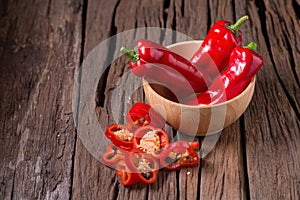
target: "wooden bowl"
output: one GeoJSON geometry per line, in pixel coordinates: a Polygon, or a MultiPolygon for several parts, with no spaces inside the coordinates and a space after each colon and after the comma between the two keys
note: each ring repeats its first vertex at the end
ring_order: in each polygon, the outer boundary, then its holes
{"type": "MultiPolygon", "coordinates": [[[[143,79],[143,85],[146,98],[149,104],[166,119],[167,123],[182,133],[195,136],[203,136],[219,132],[236,121],[245,111],[251,100],[254,92],[255,82],[255,76],[245,90],[239,95],[228,101],[210,106],[192,106],[186,105],[169,100],[170,98],[164,98],[169,95],[169,91],[164,87],[149,83],[146,79],[143,79]]],[[[199,47],[203,41],[187,41],[178,43],[168,46],[168,48],[186,58],[189,59],[199,47]]]]}

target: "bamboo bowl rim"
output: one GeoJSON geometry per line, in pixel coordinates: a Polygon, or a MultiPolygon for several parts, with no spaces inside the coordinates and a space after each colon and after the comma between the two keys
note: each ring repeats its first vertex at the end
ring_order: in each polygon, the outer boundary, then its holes
{"type": "Polygon", "coordinates": [[[255,84],[256,80],[256,76],[254,76],[251,81],[248,85],[240,94],[229,100],[219,103],[211,105],[189,105],[173,101],[169,99],[162,96],[158,93],[156,91],[151,85],[144,77],[143,80],[143,85],[149,85],[149,87],[152,91],[154,95],[158,96],[159,98],[163,99],[167,102],[169,102],[172,104],[176,104],[182,107],[193,108],[199,108],[197,109],[206,108],[212,108],[216,107],[223,106],[238,99],[246,93],[250,88],[252,84],[255,84]]]}

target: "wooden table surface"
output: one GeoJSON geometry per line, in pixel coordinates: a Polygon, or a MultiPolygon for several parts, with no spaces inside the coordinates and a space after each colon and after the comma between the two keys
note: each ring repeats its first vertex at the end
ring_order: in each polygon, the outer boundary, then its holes
{"type": "MultiPolygon", "coordinates": [[[[143,0],[139,1],[119,0],[28,0],[24,1],[12,0],[1,0],[0,9],[0,107],[0,199],[158,199],[300,199],[300,57],[300,0],[294,0],[226,0],[222,1],[214,0],[143,0]],[[198,167],[185,169],[177,172],[160,171],[158,180],[150,186],[137,185],[130,188],[121,185],[113,170],[105,166],[87,150],[74,123],[74,110],[72,104],[74,83],[80,79],[77,72],[85,59],[96,46],[115,34],[141,27],[155,27],[175,30],[197,40],[204,38],[211,25],[220,18],[232,21],[246,14],[251,18],[242,27],[244,43],[255,41],[265,61],[263,68],[258,74],[254,96],[248,108],[238,121],[223,131],[217,143],[209,154],[202,159],[198,167]]],[[[120,90],[124,99],[130,93],[130,98],[120,101],[111,96],[121,79],[130,72],[127,58],[123,57],[111,63],[104,63],[107,67],[97,88],[90,88],[94,95],[90,99],[95,105],[94,109],[101,128],[113,122],[112,112],[121,114],[118,122],[124,122],[121,113],[136,101],[145,101],[142,88],[135,89],[131,86],[137,79],[128,78],[125,86],[120,90]]],[[[169,44],[177,41],[176,34],[170,37],[164,36],[156,39],[163,44],[169,44]]],[[[118,52],[118,45],[110,44],[108,53],[104,57],[118,52]]],[[[171,134],[175,134],[169,126],[165,128],[171,134]]],[[[128,38],[129,42],[135,43],[128,38]]]]}

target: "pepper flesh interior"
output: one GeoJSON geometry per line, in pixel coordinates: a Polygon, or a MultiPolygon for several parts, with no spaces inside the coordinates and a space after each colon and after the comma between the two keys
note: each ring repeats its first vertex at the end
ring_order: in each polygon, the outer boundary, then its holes
{"type": "Polygon", "coordinates": [[[112,132],[121,140],[127,141],[131,141],[133,138],[133,133],[132,133],[127,129],[117,129],[117,130],[112,132]]]}
{"type": "Polygon", "coordinates": [[[167,156],[165,160],[166,162],[166,163],[170,164],[179,160],[183,155],[184,154],[173,152],[175,151],[171,151],[168,157],[167,156]]]}
{"type": "Polygon", "coordinates": [[[150,131],[149,131],[141,138],[140,143],[138,146],[140,148],[145,152],[148,153],[153,153],[158,151],[159,149],[160,151],[160,138],[158,134],[157,135],[157,131],[152,130],[150,131]]]}
{"type": "Polygon", "coordinates": [[[149,121],[142,117],[140,118],[138,118],[134,120],[134,124],[141,126],[145,126],[149,124],[149,121]]]}
{"type": "Polygon", "coordinates": [[[150,173],[152,170],[150,166],[150,162],[148,161],[144,158],[143,158],[139,160],[137,170],[138,168],[139,172],[141,172],[146,179],[150,179],[151,177],[151,173],[150,173]]]}

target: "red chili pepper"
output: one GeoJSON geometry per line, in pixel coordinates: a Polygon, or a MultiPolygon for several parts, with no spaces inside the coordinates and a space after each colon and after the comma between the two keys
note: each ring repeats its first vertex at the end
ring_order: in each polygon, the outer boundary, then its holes
{"type": "Polygon", "coordinates": [[[115,167],[117,163],[121,160],[124,160],[124,154],[125,152],[113,144],[109,144],[106,148],[106,150],[102,157],[102,163],[110,167],[115,167]]]}
{"type": "Polygon", "coordinates": [[[151,154],[156,157],[158,157],[160,150],[166,147],[169,143],[169,139],[168,135],[164,130],[157,128],[156,128],[149,126],[145,126],[147,127],[142,127],[138,129],[134,132],[134,140],[133,138],[134,147],[139,149],[143,152],[151,154]]]}
{"type": "Polygon", "coordinates": [[[194,147],[198,147],[197,146],[194,142],[192,145],[190,143],[183,141],[180,141],[169,144],[161,153],[160,156],[160,163],[163,168],[167,170],[177,170],[181,169],[185,167],[192,167],[198,165],[199,161],[199,157],[197,153],[194,151],[194,147]]]}
{"type": "Polygon", "coordinates": [[[150,154],[147,154],[142,152],[138,149],[133,149],[129,151],[131,152],[126,153],[125,157],[125,161],[132,173],[135,173],[137,179],[142,183],[147,185],[153,183],[157,178],[157,177],[159,166],[157,159],[150,154]]]}
{"type": "Polygon", "coordinates": [[[119,176],[121,183],[126,186],[137,184],[139,181],[139,180],[136,173],[132,173],[132,172],[125,162],[124,160],[117,162],[116,171],[116,175],[119,176]]]}
{"type": "Polygon", "coordinates": [[[200,94],[195,98],[186,102],[186,104],[191,105],[210,105],[223,102],[232,99],[238,95],[246,88],[263,64],[263,59],[256,51],[256,44],[252,41],[249,45],[244,48],[240,47],[236,47],[232,52],[230,56],[229,66],[220,76],[216,78],[208,90],[200,94]]]}
{"type": "Polygon", "coordinates": [[[171,69],[170,67],[162,66],[158,64],[148,63],[141,59],[139,59],[134,65],[132,61],[130,61],[130,66],[132,70],[133,73],[138,76],[143,77],[149,78],[152,80],[147,80],[151,83],[156,83],[161,85],[170,90],[172,95],[176,94],[176,96],[185,96],[190,94],[195,91],[193,89],[190,85],[189,87],[189,82],[183,75],[176,71],[171,69]],[[172,81],[172,80],[176,80],[177,81],[172,81]]]}
{"type": "Polygon", "coordinates": [[[150,105],[140,102],[138,102],[133,105],[126,116],[126,120],[128,124],[128,128],[132,131],[133,131],[141,127],[150,125],[158,128],[162,128],[165,124],[165,121],[163,117],[153,109],[150,105]]]}
{"type": "MultiPolygon", "coordinates": [[[[211,81],[210,77],[205,75],[186,59],[181,56],[154,42],[147,40],[138,40],[136,44],[137,49],[133,50],[128,50],[124,48],[121,48],[121,51],[127,55],[131,60],[131,64],[132,68],[136,68],[141,65],[135,65],[137,61],[142,60],[142,64],[149,63],[157,65],[157,64],[161,67],[167,72],[168,76],[164,77],[158,78],[156,76],[160,77],[157,71],[153,69],[153,73],[147,73],[150,72],[141,68],[141,75],[163,83],[167,82],[167,85],[175,84],[177,87],[177,81],[184,84],[186,92],[191,92],[192,89],[195,92],[200,92],[208,88],[206,82],[211,81]],[[182,75],[183,77],[176,75],[174,71],[182,75]],[[180,77],[177,80],[176,76],[180,77]]],[[[174,87],[168,88],[172,90],[174,87]]],[[[152,65],[147,67],[150,68],[152,65]]],[[[174,93],[176,94],[176,90],[174,93]]],[[[157,69],[158,67],[154,68],[157,69]]]]}
{"type": "Polygon", "coordinates": [[[112,125],[108,126],[105,132],[106,137],[110,139],[112,142],[112,143],[121,148],[127,150],[127,149],[131,149],[133,146],[133,134],[126,126],[119,124],[110,124],[112,125]]]}
{"type": "Polygon", "coordinates": [[[239,29],[241,25],[248,19],[248,16],[242,16],[234,25],[227,21],[221,20],[215,23],[210,29],[201,46],[197,52],[193,56],[190,61],[196,66],[201,69],[203,73],[207,74],[209,76],[213,79],[221,72],[226,68],[229,60],[229,57],[232,51],[236,46],[240,46],[242,43],[242,33],[239,29]]]}

